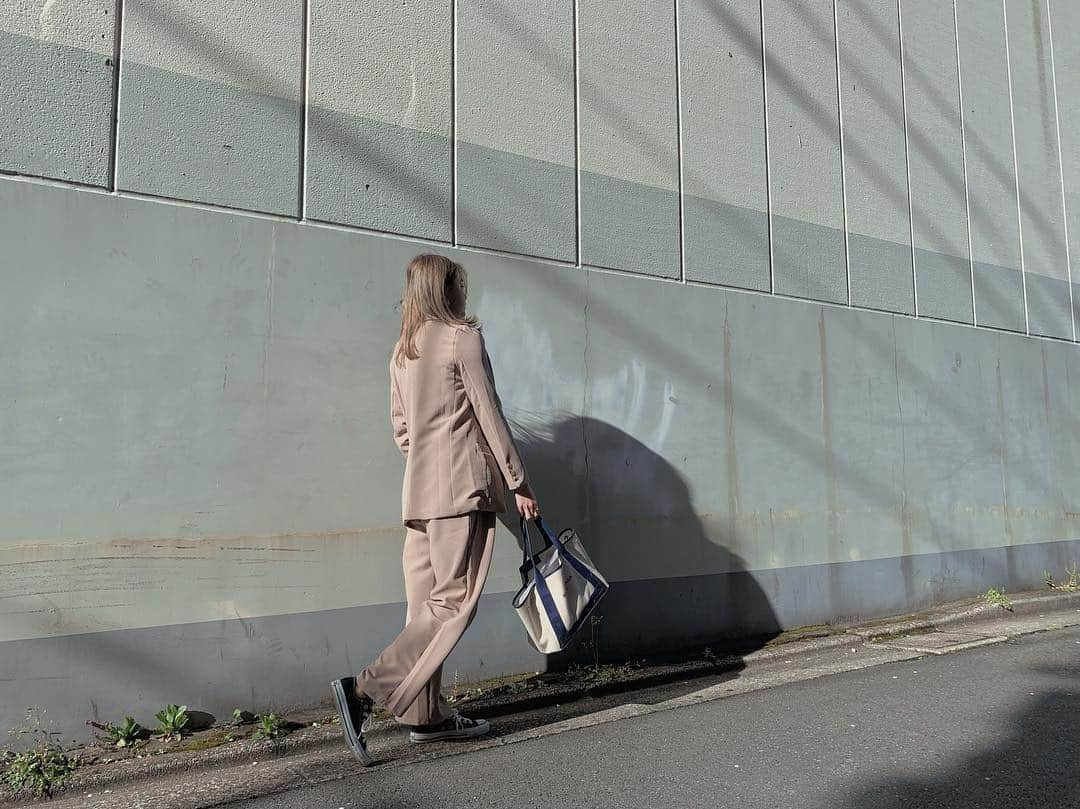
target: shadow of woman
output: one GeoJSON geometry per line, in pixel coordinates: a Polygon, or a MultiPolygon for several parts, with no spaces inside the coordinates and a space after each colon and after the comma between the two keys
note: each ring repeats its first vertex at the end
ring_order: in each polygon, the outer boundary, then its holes
{"type": "MultiPolygon", "coordinates": [[[[623,430],[596,419],[561,413],[554,418],[514,420],[515,435],[548,525],[557,532],[571,526],[578,531],[593,561],[612,585],[588,624],[581,629],[569,648],[547,658],[548,670],[563,670],[571,664],[616,663],[647,658],[652,662],[682,658],[704,646],[736,656],[735,670],[742,668],[740,655],[758,649],[781,630],[767,596],[739,556],[725,548],[727,537],[709,536],[696,513],[687,481],[667,460],[623,430]]],[[[503,522],[522,545],[515,511],[502,515],[503,522]]]]}

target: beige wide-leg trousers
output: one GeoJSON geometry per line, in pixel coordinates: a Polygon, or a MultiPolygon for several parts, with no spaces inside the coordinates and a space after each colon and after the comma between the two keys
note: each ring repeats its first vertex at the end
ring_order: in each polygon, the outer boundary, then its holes
{"type": "Polygon", "coordinates": [[[403,558],[408,607],[405,629],[357,678],[357,686],[378,704],[384,706],[403,724],[416,725],[437,724],[451,713],[441,695],[442,665],[472,621],[489,570],[494,544],[495,512],[475,511],[465,515],[408,523],[403,558]]]}

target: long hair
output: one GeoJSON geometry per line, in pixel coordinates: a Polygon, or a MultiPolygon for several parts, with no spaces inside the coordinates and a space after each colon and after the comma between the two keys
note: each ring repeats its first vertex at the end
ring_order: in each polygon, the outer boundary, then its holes
{"type": "Polygon", "coordinates": [[[416,343],[416,336],[423,323],[430,320],[451,324],[478,326],[477,319],[472,316],[455,314],[451,309],[450,295],[455,285],[467,279],[467,274],[461,265],[440,254],[420,254],[411,259],[405,268],[405,287],[402,305],[401,332],[392,354],[397,365],[403,365],[405,358],[416,359],[419,355],[416,343]]]}

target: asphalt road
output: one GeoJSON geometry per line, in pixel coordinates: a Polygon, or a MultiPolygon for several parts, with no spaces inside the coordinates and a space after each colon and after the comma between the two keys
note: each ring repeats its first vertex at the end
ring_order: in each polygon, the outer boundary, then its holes
{"type": "Polygon", "coordinates": [[[949,655],[893,663],[566,732],[509,745],[364,771],[358,776],[232,805],[237,809],[423,809],[559,807],[693,807],[875,809],[1020,807],[1024,809],[1080,807],[1080,628],[1020,637],[1007,643],[949,655]]]}

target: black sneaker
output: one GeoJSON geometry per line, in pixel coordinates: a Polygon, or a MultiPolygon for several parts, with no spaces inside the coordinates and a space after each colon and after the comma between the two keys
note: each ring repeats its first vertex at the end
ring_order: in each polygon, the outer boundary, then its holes
{"type": "Polygon", "coordinates": [[[463,716],[456,712],[441,723],[436,725],[422,726],[414,726],[409,735],[410,743],[422,743],[438,741],[470,738],[484,735],[490,731],[490,724],[484,719],[474,720],[463,716]]]}
{"type": "Polygon", "coordinates": [[[355,677],[349,676],[331,682],[330,686],[335,698],[340,720],[346,740],[355,757],[366,767],[373,762],[367,751],[364,733],[374,713],[374,703],[368,696],[361,697],[356,694],[355,685],[355,677]]]}

